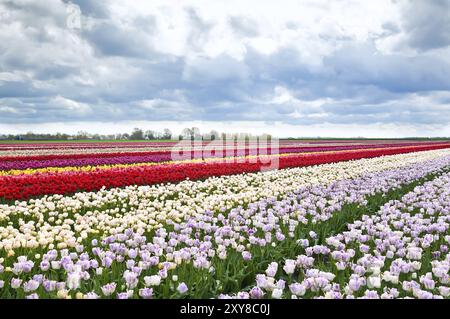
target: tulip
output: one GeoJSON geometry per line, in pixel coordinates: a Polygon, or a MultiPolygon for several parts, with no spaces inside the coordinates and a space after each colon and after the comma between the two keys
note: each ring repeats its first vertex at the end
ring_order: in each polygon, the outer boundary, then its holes
{"type": "Polygon", "coordinates": [[[183,282],[179,284],[177,288],[177,291],[181,294],[185,294],[188,290],[188,289],[187,285],[183,282]]]}

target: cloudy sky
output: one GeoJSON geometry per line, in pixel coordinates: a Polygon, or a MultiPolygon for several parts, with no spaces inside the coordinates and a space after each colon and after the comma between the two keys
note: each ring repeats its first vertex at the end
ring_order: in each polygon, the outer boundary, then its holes
{"type": "Polygon", "coordinates": [[[450,0],[383,0],[301,1],[279,0],[131,1],[109,0],[99,1],[77,0],[68,1],[0,0],[0,133],[29,131],[74,132],[80,129],[101,133],[126,131],[138,125],[146,129],[168,127],[174,130],[193,124],[204,130],[215,129],[254,132],[266,132],[282,136],[403,136],[450,135],[450,0]]]}

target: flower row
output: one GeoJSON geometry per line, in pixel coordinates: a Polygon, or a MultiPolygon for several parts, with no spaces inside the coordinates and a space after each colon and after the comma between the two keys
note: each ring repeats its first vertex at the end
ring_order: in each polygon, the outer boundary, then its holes
{"type": "MultiPolygon", "coordinates": [[[[169,152],[180,145],[174,142],[168,142],[166,143],[102,143],[93,145],[87,144],[63,144],[51,145],[44,147],[23,145],[17,148],[3,145],[0,144],[0,159],[5,160],[38,159],[48,160],[52,159],[83,158],[94,155],[105,156],[119,156],[123,153],[128,154],[150,152],[169,152]]],[[[280,148],[289,148],[296,149],[296,152],[305,152],[341,150],[360,149],[390,147],[406,147],[413,146],[442,145],[449,144],[444,142],[427,142],[375,143],[321,143],[317,144],[282,140],[277,142],[280,148]]],[[[217,140],[210,142],[206,142],[194,141],[195,148],[203,148],[208,147],[216,149],[262,148],[261,142],[247,141],[240,141],[238,142],[217,140]]]]}
{"type": "Polygon", "coordinates": [[[0,151],[7,150],[23,150],[46,149],[83,149],[116,148],[121,148],[134,147],[138,148],[143,147],[149,147],[149,146],[157,148],[160,147],[166,147],[174,145],[177,142],[153,142],[155,141],[147,142],[125,142],[93,142],[89,143],[75,142],[64,142],[42,143],[32,143],[0,144],[0,151]]]}
{"type": "MultiPolygon", "coordinates": [[[[31,143],[0,144],[0,151],[11,150],[62,149],[90,149],[113,148],[119,149],[133,147],[137,148],[148,147],[161,148],[174,146],[179,141],[158,142],[154,141],[132,142],[121,142],[95,142],[89,143],[77,142],[31,143]]],[[[369,141],[365,140],[333,141],[329,140],[319,141],[284,140],[283,140],[280,140],[280,144],[290,147],[293,146],[308,146],[321,145],[325,144],[329,146],[356,145],[385,145],[389,144],[393,146],[398,145],[411,146],[409,145],[431,144],[442,143],[442,141],[431,142],[405,141],[392,142],[386,143],[386,141],[369,141]]],[[[205,145],[214,142],[219,142],[223,140],[215,140],[211,141],[201,141],[205,145]]],[[[255,139],[250,139],[246,142],[252,144],[257,143],[255,139]]],[[[226,139],[226,141],[237,144],[241,139],[235,142],[231,139],[226,139]]]]}
{"type": "MultiPolygon", "coordinates": [[[[135,156],[168,155],[178,149],[184,150],[188,153],[189,151],[193,152],[211,149],[214,152],[225,156],[237,156],[254,154],[255,155],[259,153],[264,154],[289,153],[318,152],[348,150],[370,149],[379,148],[422,146],[450,145],[446,143],[435,143],[419,144],[415,143],[389,144],[377,144],[371,145],[367,144],[355,145],[299,146],[287,146],[282,143],[272,150],[270,143],[265,145],[253,144],[244,143],[244,144],[227,143],[219,142],[203,145],[194,142],[187,144],[173,145],[169,149],[163,150],[157,148],[149,151],[142,151],[138,147],[132,151],[127,152],[120,149],[118,152],[112,152],[96,153],[94,148],[93,153],[85,153],[75,154],[71,153],[65,154],[36,155],[20,156],[6,156],[0,151],[3,166],[5,162],[17,162],[18,163],[30,161],[32,165],[37,165],[33,161],[71,160],[81,159],[109,158],[135,156]]],[[[6,167],[0,166],[0,170],[11,169],[15,169],[6,167]]],[[[79,151],[86,150],[81,147],[79,151]]],[[[54,150],[61,150],[60,147],[54,150]]],[[[52,166],[50,162],[48,166],[52,166]]]]}

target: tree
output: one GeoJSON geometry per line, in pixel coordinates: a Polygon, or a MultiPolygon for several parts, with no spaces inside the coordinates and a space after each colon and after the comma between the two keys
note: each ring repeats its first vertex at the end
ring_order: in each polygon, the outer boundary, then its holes
{"type": "Polygon", "coordinates": [[[193,128],[187,128],[183,129],[182,133],[183,139],[190,139],[192,140],[197,139],[201,139],[202,135],[201,137],[200,129],[196,127],[191,127],[193,128]]]}
{"type": "Polygon", "coordinates": [[[201,139],[201,136],[200,129],[196,127],[192,127],[191,129],[192,133],[192,135],[191,139],[201,139]]]}
{"type": "Polygon", "coordinates": [[[76,136],[77,139],[87,139],[88,137],[88,133],[84,131],[79,131],[76,136]]]}
{"type": "Polygon", "coordinates": [[[134,129],[131,135],[130,134],[130,139],[135,140],[142,140],[144,139],[144,135],[143,130],[138,128],[134,128],[134,129]]]}
{"type": "Polygon", "coordinates": [[[215,140],[219,138],[220,137],[219,132],[218,132],[215,130],[211,130],[209,134],[210,134],[210,138],[211,140],[215,140]]]}
{"type": "Polygon", "coordinates": [[[155,140],[156,138],[157,133],[155,131],[151,130],[147,130],[144,135],[145,139],[151,140],[155,140]]]}
{"type": "Polygon", "coordinates": [[[182,130],[182,134],[181,134],[183,137],[183,139],[191,139],[193,134],[192,135],[192,130],[190,128],[186,128],[182,130]]]}
{"type": "Polygon", "coordinates": [[[172,132],[168,129],[166,127],[166,130],[165,128],[162,136],[162,139],[168,140],[172,138],[172,132]]]}

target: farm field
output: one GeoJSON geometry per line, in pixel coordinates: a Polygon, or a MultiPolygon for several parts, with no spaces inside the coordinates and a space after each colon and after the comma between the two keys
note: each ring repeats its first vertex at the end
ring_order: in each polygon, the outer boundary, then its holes
{"type": "Polygon", "coordinates": [[[71,298],[86,299],[109,298],[235,298],[240,299],[279,298],[384,298],[448,298],[450,294],[450,142],[443,140],[356,140],[280,140],[276,147],[271,143],[264,147],[254,141],[225,143],[221,141],[192,143],[180,153],[176,141],[103,142],[99,141],[41,142],[16,142],[0,143],[0,298],[71,298]]]}

